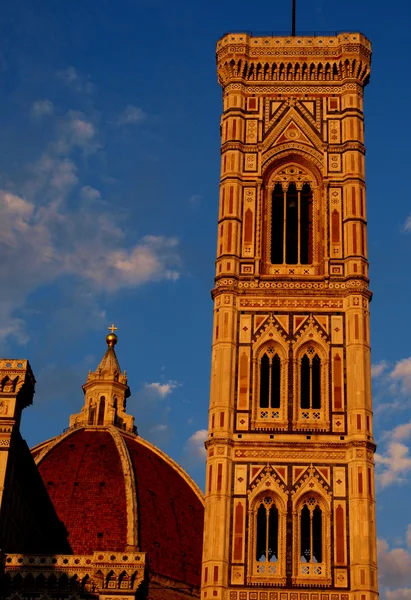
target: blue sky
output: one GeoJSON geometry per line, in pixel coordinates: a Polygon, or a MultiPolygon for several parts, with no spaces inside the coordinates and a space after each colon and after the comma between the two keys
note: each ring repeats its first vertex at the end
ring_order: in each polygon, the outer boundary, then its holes
{"type": "MultiPolygon", "coordinates": [[[[254,10],[249,2],[156,0],[146,3],[129,0],[55,1],[5,0],[0,13],[0,127],[0,273],[2,288],[0,303],[0,353],[7,357],[29,357],[38,381],[34,407],[27,409],[21,426],[30,446],[58,433],[68,425],[68,417],[82,406],[82,386],[89,368],[95,368],[105,349],[106,328],[112,321],[119,327],[119,362],[128,372],[132,395],[128,407],[135,416],[139,432],[184,465],[203,487],[202,446],[207,420],[212,305],[209,292],[213,285],[219,168],[219,119],[222,95],[216,81],[214,52],[216,40],[227,30],[286,31],[290,28],[290,1],[261,2],[254,10]]],[[[373,42],[372,78],[366,93],[367,192],[372,292],[372,356],[374,379],[375,433],[378,443],[378,524],[381,576],[387,600],[411,598],[411,519],[409,509],[411,474],[411,326],[408,316],[411,299],[411,208],[406,157],[410,135],[409,94],[411,8],[408,1],[348,0],[339,4],[317,0],[298,3],[298,31],[362,30],[373,42]]]]}

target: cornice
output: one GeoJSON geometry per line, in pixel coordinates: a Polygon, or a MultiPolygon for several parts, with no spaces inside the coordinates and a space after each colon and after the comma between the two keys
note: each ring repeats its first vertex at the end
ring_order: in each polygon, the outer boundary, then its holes
{"type": "Polygon", "coordinates": [[[211,293],[213,298],[225,293],[229,293],[244,296],[260,297],[263,299],[270,297],[278,299],[285,296],[289,301],[291,297],[290,292],[294,296],[299,298],[308,294],[313,297],[326,299],[340,297],[346,297],[353,294],[362,295],[367,299],[371,299],[372,293],[368,287],[368,280],[356,279],[332,281],[328,280],[301,280],[297,281],[271,280],[240,280],[233,278],[222,277],[215,280],[215,287],[211,293]]]}
{"type": "Polygon", "coordinates": [[[326,150],[330,153],[335,154],[341,154],[347,151],[358,151],[365,155],[366,153],[366,149],[364,144],[358,141],[348,141],[341,144],[335,145],[330,144],[326,146],[326,150]]]}
{"type": "Polygon", "coordinates": [[[296,97],[299,95],[313,94],[317,95],[321,94],[326,95],[331,95],[337,93],[342,94],[349,91],[354,91],[362,96],[363,94],[363,85],[358,83],[354,80],[350,80],[345,83],[328,81],[327,82],[321,81],[313,82],[297,81],[293,82],[289,81],[276,81],[268,85],[266,81],[255,81],[235,80],[228,83],[224,86],[224,92],[237,91],[246,94],[253,94],[270,95],[275,96],[275,94],[290,94],[296,97]]]}

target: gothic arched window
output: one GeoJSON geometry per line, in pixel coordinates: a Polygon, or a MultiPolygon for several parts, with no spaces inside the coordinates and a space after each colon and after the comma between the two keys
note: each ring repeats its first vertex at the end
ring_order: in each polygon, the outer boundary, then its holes
{"type": "Polygon", "coordinates": [[[321,361],[318,354],[314,353],[314,348],[309,348],[302,358],[301,362],[300,383],[300,405],[301,409],[321,409],[321,361]]]}
{"type": "Polygon", "coordinates": [[[300,563],[302,563],[301,574],[314,575],[322,575],[321,563],[323,562],[323,516],[322,511],[315,497],[308,497],[304,502],[299,515],[300,525],[300,563]]]}
{"type": "Polygon", "coordinates": [[[312,193],[310,185],[306,183],[298,190],[295,183],[289,183],[288,187],[283,189],[281,184],[277,182],[272,195],[272,202],[271,259],[272,264],[308,265],[312,263],[312,193]]]}
{"type": "Polygon", "coordinates": [[[257,573],[273,574],[277,574],[276,566],[271,563],[277,563],[279,559],[278,552],[278,521],[278,510],[273,499],[269,496],[263,498],[256,512],[256,530],[255,559],[258,564],[257,569],[257,573]]]}
{"type": "Polygon", "coordinates": [[[259,404],[260,408],[280,408],[281,384],[281,362],[277,352],[274,356],[270,356],[266,351],[262,357],[260,363],[260,387],[259,404]]]}

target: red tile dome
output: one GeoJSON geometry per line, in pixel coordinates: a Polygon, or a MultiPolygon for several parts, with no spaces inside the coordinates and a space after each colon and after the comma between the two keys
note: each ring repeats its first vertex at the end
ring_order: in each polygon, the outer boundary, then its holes
{"type": "Polygon", "coordinates": [[[69,533],[68,541],[74,554],[92,554],[95,550],[119,551],[134,548],[147,553],[146,559],[149,572],[197,587],[200,582],[204,506],[201,492],[185,472],[167,456],[152,445],[133,434],[124,432],[113,426],[72,428],[66,433],[34,448],[32,452],[57,513],[69,533]]]}

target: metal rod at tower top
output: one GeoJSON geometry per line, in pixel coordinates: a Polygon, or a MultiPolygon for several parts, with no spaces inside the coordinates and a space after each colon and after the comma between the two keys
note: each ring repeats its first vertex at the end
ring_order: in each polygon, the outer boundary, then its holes
{"type": "Polygon", "coordinates": [[[296,0],[292,0],[292,36],[295,36],[296,34],[296,0]]]}

